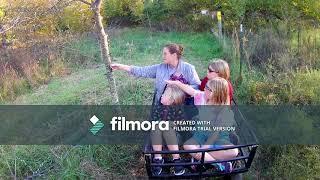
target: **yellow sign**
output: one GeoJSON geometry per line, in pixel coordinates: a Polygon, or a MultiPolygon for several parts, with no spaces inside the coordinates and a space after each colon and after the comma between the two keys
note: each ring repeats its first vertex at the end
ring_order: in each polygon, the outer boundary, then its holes
{"type": "Polygon", "coordinates": [[[217,11],[217,17],[218,21],[221,21],[222,18],[221,11],[217,11]]]}

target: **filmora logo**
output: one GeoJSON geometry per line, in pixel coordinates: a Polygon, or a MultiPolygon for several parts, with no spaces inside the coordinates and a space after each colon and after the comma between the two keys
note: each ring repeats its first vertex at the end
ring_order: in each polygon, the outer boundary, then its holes
{"type": "Polygon", "coordinates": [[[140,131],[140,130],[144,131],[155,130],[157,125],[159,128],[160,131],[168,131],[169,129],[169,121],[141,121],[143,122],[137,121],[126,121],[125,117],[113,117],[110,123],[112,125],[111,130],[114,131],[117,129],[119,131],[133,131],[137,130],[140,131]]]}
{"type": "Polygon", "coordinates": [[[94,125],[90,130],[90,132],[94,135],[96,135],[104,126],[104,124],[94,115],[90,120],[93,125],[94,125]]]}

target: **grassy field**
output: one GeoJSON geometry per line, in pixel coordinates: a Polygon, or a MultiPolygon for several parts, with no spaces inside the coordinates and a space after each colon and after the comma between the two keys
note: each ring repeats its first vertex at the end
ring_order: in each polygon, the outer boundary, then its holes
{"type": "MultiPolygon", "coordinates": [[[[5,179],[16,176],[20,179],[28,177],[41,177],[45,179],[67,179],[100,177],[114,175],[145,175],[140,146],[128,146],[95,145],[91,146],[0,146],[0,178],[5,179]]],[[[209,33],[201,33],[149,32],[143,29],[125,29],[110,33],[112,38],[111,51],[115,62],[137,65],[149,65],[162,62],[162,47],[166,44],[171,42],[180,43],[185,47],[185,57],[186,61],[194,65],[200,77],[204,77],[209,60],[216,57],[221,57],[222,53],[222,49],[217,40],[209,33]]],[[[66,53],[70,49],[82,53],[92,61],[90,68],[78,68],[69,75],[61,78],[52,79],[48,84],[42,86],[30,93],[20,96],[13,102],[7,102],[7,104],[57,105],[84,104],[96,105],[99,104],[110,104],[111,100],[105,76],[105,67],[99,59],[99,49],[97,44],[94,39],[89,37],[73,42],[69,47],[65,47],[66,53]]],[[[154,90],[153,80],[139,79],[129,76],[125,72],[114,72],[115,76],[121,104],[151,104],[154,90]]]]}
{"type": "MultiPolygon", "coordinates": [[[[200,77],[205,77],[207,66],[211,59],[222,56],[222,48],[216,39],[210,33],[183,33],[167,32],[163,33],[155,32],[149,32],[143,29],[125,29],[115,32],[111,32],[111,52],[115,62],[141,66],[146,65],[150,65],[162,62],[162,49],[165,44],[172,42],[183,44],[185,51],[184,56],[186,61],[194,65],[200,77]]],[[[65,49],[72,49],[82,52],[98,65],[90,68],[79,69],[69,76],[58,79],[54,79],[47,85],[43,86],[31,93],[17,98],[14,104],[55,104],[59,105],[64,104],[110,104],[111,101],[105,76],[105,68],[101,61],[96,59],[100,54],[98,45],[93,39],[87,38],[75,42],[65,49]]],[[[118,89],[121,104],[151,104],[154,88],[152,80],[140,79],[128,76],[128,74],[123,72],[116,72],[114,73],[118,89]]]]}
{"type": "MultiPolygon", "coordinates": [[[[20,179],[33,176],[52,179],[81,179],[96,178],[108,176],[119,177],[123,175],[145,175],[144,167],[140,146],[129,146],[93,145],[91,146],[0,146],[0,179],[9,179],[16,176],[20,179]]],[[[111,103],[111,97],[108,91],[105,74],[105,68],[100,59],[99,45],[89,35],[74,41],[65,47],[65,59],[72,69],[71,74],[60,78],[54,78],[49,83],[38,88],[27,94],[20,96],[14,101],[5,104],[60,105],[103,105],[111,103]],[[77,62],[85,61],[88,66],[79,68],[77,62]],[[76,52],[76,55],[69,52],[76,52]],[[77,54],[78,59],[74,60],[77,54]]],[[[166,43],[174,42],[182,44],[185,48],[185,60],[195,66],[200,78],[205,76],[207,66],[212,58],[223,57],[226,53],[216,39],[208,33],[151,32],[137,27],[136,29],[124,29],[111,32],[111,51],[115,62],[136,65],[150,65],[162,62],[162,48],[166,43]]],[[[282,84],[268,80],[258,71],[254,69],[250,71],[244,71],[242,85],[235,88],[235,95],[241,103],[265,103],[269,104],[301,102],[305,99],[312,102],[320,102],[319,95],[319,85],[318,81],[320,72],[316,70],[308,72],[295,72],[294,76],[280,79],[282,84]],[[311,85],[304,86],[305,82],[311,85]]],[[[315,177],[319,169],[319,148],[315,146],[292,146],[283,147],[263,146],[259,148],[258,156],[255,160],[250,172],[245,174],[247,179],[252,179],[270,177],[281,177],[288,173],[295,177],[310,178],[315,177]],[[289,172],[288,166],[295,170],[289,172]]],[[[154,90],[153,79],[139,79],[129,76],[125,72],[114,72],[120,100],[122,105],[151,104],[154,90]]],[[[233,83],[236,79],[239,65],[234,61],[230,62],[233,83]]]]}

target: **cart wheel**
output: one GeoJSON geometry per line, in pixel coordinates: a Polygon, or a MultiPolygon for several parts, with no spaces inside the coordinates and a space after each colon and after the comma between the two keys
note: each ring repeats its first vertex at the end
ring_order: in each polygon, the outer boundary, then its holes
{"type": "Polygon", "coordinates": [[[222,179],[227,180],[242,180],[243,179],[243,175],[240,173],[231,175],[224,176],[224,178],[222,179]]]}

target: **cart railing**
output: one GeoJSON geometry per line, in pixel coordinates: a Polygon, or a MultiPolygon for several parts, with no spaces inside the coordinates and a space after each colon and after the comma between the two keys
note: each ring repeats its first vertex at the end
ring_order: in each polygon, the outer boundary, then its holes
{"type": "MultiPolygon", "coordinates": [[[[257,143],[250,143],[242,142],[242,144],[238,144],[230,146],[226,146],[218,148],[214,148],[191,150],[185,150],[171,151],[167,150],[159,151],[153,151],[150,143],[150,139],[147,139],[143,151],[145,159],[145,164],[148,176],[151,178],[194,178],[213,177],[230,175],[234,174],[243,173],[248,171],[252,163],[258,146],[257,143]],[[238,156],[225,160],[208,161],[204,161],[205,153],[208,152],[218,151],[222,150],[235,149],[236,147],[239,151],[238,156]],[[157,175],[152,174],[151,168],[156,166],[160,166],[167,170],[176,165],[183,166],[189,170],[181,176],[177,176],[170,172],[157,175]],[[181,158],[183,154],[188,157],[183,159],[184,161],[180,163],[175,163],[167,158],[163,164],[158,164],[152,162],[154,154],[161,154],[165,155],[174,154],[179,154],[181,158]],[[222,163],[224,162],[231,162],[233,166],[233,170],[231,172],[213,171],[208,170],[213,169],[212,164],[217,163],[222,163]],[[197,162],[191,162],[191,158],[190,153],[201,153],[201,160],[197,162]],[[192,171],[191,168],[193,166],[201,167],[196,171],[192,171]]],[[[240,115],[241,122],[240,123],[236,121],[238,126],[240,127],[244,125],[249,128],[248,133],[252,136],[254,140],[253,142],[257,142],[257,138],[246,121],[244,116],[239,109],[235,99],[233,99],[232,109],[240,115]]],[[[155,95],[153,99],[152,105],[155,105],[155,95]]],[[[239,142],[239,139],[236,141],[239,142]]]]}
{"type": "Polygon", "coordinates": [[[187,150],[171,151],[167,150],[159,151],[152,151],[151,145],[146,145],[144,152],[147,172],[149,177],[154,178],[192,178],[196,177],[199,178],[203,177],[222,176],[236,174],[246,172],[248,171],[251,165],[257,149],[258,145],[254,144],[249,144],[247,145],[238,145],[230,146],[219,148],[213,148],[193,150],[187,150]],[[191,156],[185,157],[181,163],[175,163],[171,160],[167,159],[166,158],[165,163],[161,164],[153,163],[152,160],[154,154],[161,154],[165,155],[172,154],[179,154],[182,158],[184,154],[189,154],[191,153],[201,153],[201,160],[197,162],[191,162],[191,156]],[[239,149],[239,153],[237,157],[231,158],[226,160],[204,161],[205,153],[210,152],[223,150],[234,149],[236,148],[239,149]],[[164,168],[169,169],[177,165],[182,166],[189,170],[180,176],[176,176],[172,173],[168,172],[157,175],[152,174],[151,169],[156,166],[160,166],[164,168]],[[213,168],[212,164],[217,163],[222,163],[225,162],[231,162],[234,167],[231,172],[213,171],[208,170],[213,168]],[[190,166],[194,166],[201,167],[196,171],[192,171],[190,166]]]}

